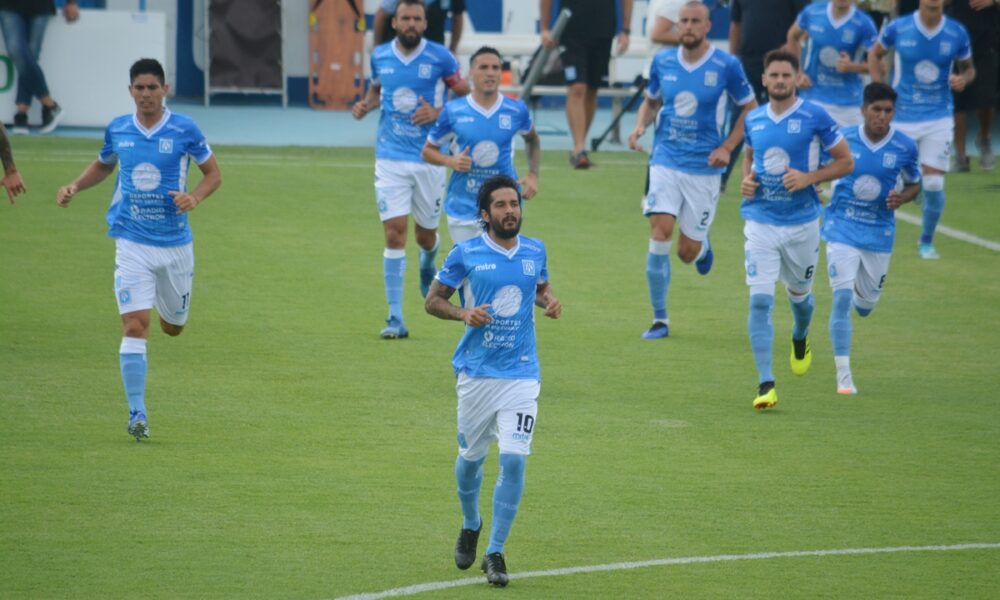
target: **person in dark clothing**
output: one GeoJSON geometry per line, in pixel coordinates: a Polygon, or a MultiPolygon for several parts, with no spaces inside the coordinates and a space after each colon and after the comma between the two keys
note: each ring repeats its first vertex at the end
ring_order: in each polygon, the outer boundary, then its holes
{"type": "MultiPolygon", "coordinates": [[[[616,0],[560,0],[559,8],[570,8],[572,15],[559,41],[562,48],[561,57],[568,88],[566,107],[567,118],[573,141],[570,162],[575,168],[586,169],[592,165],[585,149],[586,136],[596,112],[598,87],[608,85],[608,70],[612,43],[617,36],[616,55],[628,51],[633,0],[621,0],[621,28],[617,26],[616,0]]],[[[548,48],[556,48],[557,42],[553,39],[550,27],[553,0],[540,0],[540,23],[542,44],[548,48]]]]}
{"type": "Polygon", "coordinates": [[[948,11],[950,15],[964,25],[971,36],[973,63],[977,76],[966,89],[955,95],[955,120],[954,143],[956,154],[956,171],[961,172],[970,171],[970,161],[966,152],[966,136],[968,124],[968,113],[975,111],[978,121],[979,133],[975,141],[979,154],[980,167],[987,171],[995,169],[995,159],[990,135],[997,101],[998,81],[998,70],[1000,66],[1000,3],[996,0],[952,0],[948,11]]]}

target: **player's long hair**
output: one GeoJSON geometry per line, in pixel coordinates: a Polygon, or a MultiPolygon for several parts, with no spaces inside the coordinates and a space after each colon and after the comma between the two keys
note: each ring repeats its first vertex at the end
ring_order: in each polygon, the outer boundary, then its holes
{"type": "Polygon", "coordinates": [[[517,181],[510,177],[505,175],[496,175],[487,179],[482,185],[479,190],[477,198],[480,215],[480,225],[484,230],[488,230],[488,221],[482,219],[482,212],[490,213],[489,208],[492,198],[492,194],[499,189],[510,188],[517,193],[519,205],[523,203],[520,189],[517,181]]]}

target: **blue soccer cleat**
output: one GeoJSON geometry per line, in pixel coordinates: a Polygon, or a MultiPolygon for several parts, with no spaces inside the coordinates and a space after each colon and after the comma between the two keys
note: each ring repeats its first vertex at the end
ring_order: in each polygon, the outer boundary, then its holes
{"type": "Polygon", "coordinates": [[[145,413],[136,411],[130,412],[130,417],[127,429],[128,433],[134,437],[138,443],[142,438],[149,438],[149,434],[148,421],[145,413]]]}
{"type": "Polygon", "coordinates": [[[918,252],[921,259],[926,260],[935,260],[940,259],[940,255],[936,250],[933,244],[927,243],[921,243],[918,247],[918,252]]]}
{"type": "Polygon", "coordinates": [[[669,328],[668,324],[661,321],[655,321],[650,329],[643,333],[641,337],[644,339],[659,339],[669,337],[669,328]]]}
{"type": "Polygon", "coordinates": [[[396,317],[391,317],[386,321],[387,326],[381,330],[380,335],[382,339],[396,339],[408,337],[408,330],[402,320],[396,317]]]}
{"type": "MultiPolygon", "coordinates": [[[[707,275],[710,271],[712,267],[714,259],[714,253],[710,244],[709,247],[705,254],[701,259],[697,260],[695,264],[697,272],[702,275],[707,275]]],[[[705,243],[709,243],[707,239],[705,243]]]]}

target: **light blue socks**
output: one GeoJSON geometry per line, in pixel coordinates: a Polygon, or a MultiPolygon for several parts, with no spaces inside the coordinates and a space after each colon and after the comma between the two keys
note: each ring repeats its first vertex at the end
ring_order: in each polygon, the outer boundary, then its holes
{"type": "Polygon", "coordinates": [[[937,191],[929,191],[925,189],[923,192],[924,197],[923,208],[923,221],[920,242],[925,244],[929,244],[933,242],[933,236],[944,209],[945,205],[945,194],[943,190],[937,191]]]}
{"type": "Polygon", "coordinates": [[[147,367],[146,352],[147,340],[141,338],[123,337],[120,347],[120,369],[130,414],[138,412],[145,413],[144,397],[147,367]]]}
{"type": "Polygon", "coordinates": [[[773,326],[771,318],[774,302],[774,295],[764,294],[751,294],[750,299],[750,304],[748,320],[748,330],[751,347],[759,374],[759,383],[774,381],[772,366],[773,326]]]}
{"type": "Polygon", "coordinates": [[[815,296],[810,292],[807,296],[794,298],[789,295],[790,305],[794,318],[794,322],[792,334],[793,339],[798,340],[802,340],[806,338],[814,309],[815,301],[815,296]]]}
{"type": "Polygon", "coordinates": [[[503,551],[504,545],[517,512],[524,486],[526,456],[519,454],[508,454],[500,453],[500,470],[493,498],[493,513],[490,540],[486,553],[490,554],[503,551]]]}
{"type": "Polygon", "coordinates": [[[661,241],[649,240],[646,271],[651,303],[654,313],[654,319],[667,322],[667,294],[671,276],[669,255],[672,245],[672,241],[661,241]]]}
{"type": "Polygon", "coordinates": [[[485,461],[485,456],[477,461],[470,461],[459,456],[456,461],[455,470],[458,495],[463,515],[463,529],[478,530],[482,522],[478,504],[483,475],[482,467],[485,461]]]}
{"type": "Polygon", "coordinates": [[[833,292],[832,308],[829,324],[829,332],[835,357],[846,356],[850,355],[850,350],[852,331],[850,312],[853,294],[852,289],[838,289],[833,292]]]}
{"type": "Polygon", "coordinates": [[[393,249],[385,248],[383,255],[383,267],[386,298],[389,306],[389,315],[403,321],[402,307],[403,291],[403,282],[406,269],[405,249],[393,249]]]}

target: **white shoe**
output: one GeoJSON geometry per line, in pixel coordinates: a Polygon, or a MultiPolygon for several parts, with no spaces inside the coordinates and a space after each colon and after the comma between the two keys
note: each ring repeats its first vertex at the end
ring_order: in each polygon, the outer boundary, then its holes
{"type": "Polygon", "coordinates": [[[837,393],[845,395],[856,395],[858,392],[853,382],[852,376],[850,371],[846,371],[842,372],[839,372],[837,378],[837,393]]]}

